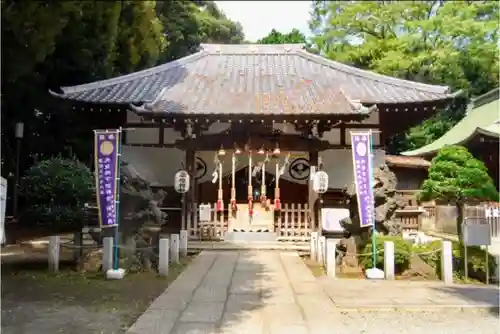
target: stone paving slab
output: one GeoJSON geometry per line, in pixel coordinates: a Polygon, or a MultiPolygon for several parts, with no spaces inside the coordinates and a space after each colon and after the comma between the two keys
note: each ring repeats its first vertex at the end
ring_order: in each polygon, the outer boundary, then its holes
{"type": "MultiPolygon", "coordinates": [[[[402,309],[426,310],[467,307],[498,306],[498,287],[446,285],[434,282],[384,281],[316,279],[296,253],[285,251],[239,250],[234,251],[203,251],[167,290],[153,302],[148,309],[126,333],[135,334],[282,334],[360,333],[355,326],[357,319],[364,321],[370,317],[358,311],[391,310],[396,316],[402,309]]],[[[393,326],[379,333],[393,333],[397,328],[393,326]]],[[[484,324],[489,324],[491,319],[483,320],[484,324]]],[[[372,328],[364,322],[366,329],[372,328]]],[[[449,324],[454,325],[452,317],[449,324]]]]}
{"type": "Polygon", "coordinates": [[[334,279],[322,278],[318,280],[327,294],[338,309],[403,309],[416,310],[434,308],[449,309],[453,308],[460,309],[498,309],[500,289],[496,286],[461,284],[446,285],[442,282],[434,281],[392,281],[380,280],[374,281],[350,279],[334,279]]]}

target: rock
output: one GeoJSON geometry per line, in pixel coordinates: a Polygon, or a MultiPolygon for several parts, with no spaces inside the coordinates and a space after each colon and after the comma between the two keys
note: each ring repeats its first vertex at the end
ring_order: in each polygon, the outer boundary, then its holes
{"type": "MultiPolygon", "coordinates": [[[[395,218],[395,211],[403,207],[403,203],[396,199],[396,189],[397,179],[395,174],[384,164],[375,169],[374,174],[374,193],[375,211],[376,229],[379,233],[391,235],[396,235],[402,233],[402,228],[395,218]]],[[[359,227],[359,221],[357,201],[354,187],[347,189],[348,201],[350,206],[351,224],[350,231],[356,235],[363,235],[362,239],[366,239],[366,229],[361,230],[359,227]]]]}
{"type": "MultiPolygon", "coordinates": [[[[154,190],[146,180],[127,161],[122,161],[120,171],[121,182],[120,191],[120,229],[121,235],[120,266],[130,272],[138,271],[151,270],[155,267],[156,262],[155,250],[159,232],[161,228],[166,222],[167,215],[161,211],[160,206],[166,194],[163,190],[154,190]]],[[[112,232],[112,229],[104,229],[100,232],[92,232],[92,238],[102,245],[102,238],[112,232]]],[[[83,261],[90,261],[90,258],[83,261]]]]}
{"type": "Polygon", "coordinates": [[[77,271],[81,272],[85,272],[96,273],[102,270],[102,260],[103,254],[102,249],[95,249],[86,252],[83,257],[83,258],[78,261],[77,266],[77,271]]]}
{"type": "Polygon", "coordinates": [[[345,254],[342,259],[342,265],[348,267],[358,267],[357,252],[357,247],[355,237],[351,237],[347,239],[343,239],[339,242],[339,246],[346,249],[345,250],[345,254]]]}

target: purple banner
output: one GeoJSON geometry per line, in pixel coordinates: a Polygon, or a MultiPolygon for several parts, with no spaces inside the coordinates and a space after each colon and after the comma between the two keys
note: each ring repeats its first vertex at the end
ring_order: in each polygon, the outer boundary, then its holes
{"type": "Polygon", "coordinates": [[[118,175],[118,159],[119,137],[119,130],[95,130],[94,157],[95,155],[95,171],[97,195],[97,203],[99,210],[99,219],[101,227],[111,227],[117,225],[117,214],[116,210],[117,204],[117,197],[118,185],[117,181],[118,175]]]}
{"type": "Polygon", "coordinates": [[[372,226],[374,221],[374,203],[373,190],[371,185],[372,181],[372,157],[371,132],[351,132],[351,140],[353,159],[353,167],[356,190],[358,205],[360,224],[361,227],[365,227],[372,226]]]}

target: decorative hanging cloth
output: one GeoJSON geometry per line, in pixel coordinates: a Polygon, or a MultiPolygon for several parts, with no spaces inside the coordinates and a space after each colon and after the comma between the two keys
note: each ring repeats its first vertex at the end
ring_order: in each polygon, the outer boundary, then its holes
{"type": "Polygon", "coordinates": [[[289,155],[290,157],[289,153],[285,158],[284,162],[281,168],[279,166],[279,160],[277,160],[275,174],[276,172],[275,181],[275,191],[274,210],[276,211],[280,211],[281,209],[280,191],[279,184],[280,176],[284,174],[286,166],[288,165],[289,161],[289,155]]]}
{"type": "Polygon", "coordinates": [[[221,213],[224,209],[223,200],[223,194],[222,181],[223,177],[222,170],[222,162],[216,156],[215,160],[216,164],[218,167],[218,194],[218,199],[216,205],[216,211],[221,213]]]}
{"type": "Polygon", "coordinates": [[[267,153],[264,162],[263,160],[261,172],[262,173],[261,178],[261,194],[260,198],[261,204],[263,207],[267,207],[266,189],[265,176],[265,167],[267,162],[269,162],[269,156],[267,153]]]}
{"type": "Polygon", "coordinates": [[[249,153],[249,158],[248,177],[248,208],[249,216],[252,217],[253,215],[253,198],[252,179],[252,154],[250,150],[249,153]]]}
{"type": "Polygon", "coordinates": [[[233,152],[232,159],[232,181],[231,196],[230,203],[231,211],[233,211],[233,212],[237,210],[236,199],[236,193],[235,176],[236,156],[233,152]]]}

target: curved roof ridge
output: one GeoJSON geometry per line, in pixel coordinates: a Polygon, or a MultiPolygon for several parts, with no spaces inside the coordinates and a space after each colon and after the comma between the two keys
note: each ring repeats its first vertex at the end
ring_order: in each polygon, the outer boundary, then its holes
{"type": "Polygon", "coordinates": [[[201,49],[212,54],[248,54],[279,53],[287,54],[291,53],[295,53],[305,48],[305,44],[301,43],[290,43],[288,44],[200,44],[201,49]]]}
{"type": "Polygon", "coordinates": [[[472,99],[472,106],[474,109],[498,99],[499,99],[500,95],[500,88],[498,87],[497,87],[477,97],[472,99]]]}
{"type": "Polygon", "coordinates": [[[429,92],[439,94],[447,94],[450,90],[448,86],[431,85],[413,81],[396,78],[366,70],[360,69],[356,67],[348,65],[313,54],[304,50],[298,50],[297,54],[307,59],[345,73],[376,81],[387,84],[429,92]]]}
{"type": "MultiPolygon", "coordinates": [[[[76,93],[90,89],[101,88],[108,86],[130,81],[133,80],[138,79],[168,70],[175,67],[184,65],[191,62],[199,59],[204,56],[208,55],[208,53],[202,50],[188,56],[168,62],[164,64],[149,68],[139,71],[111,78],[88,83],[79,85],[60,87],[64,94],[76,93]]],[[[53,95],[60,96],[63,95],[50,90],[48,91],[53,95]]]]}

